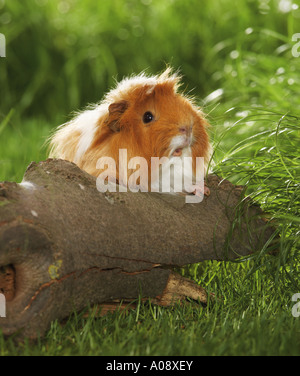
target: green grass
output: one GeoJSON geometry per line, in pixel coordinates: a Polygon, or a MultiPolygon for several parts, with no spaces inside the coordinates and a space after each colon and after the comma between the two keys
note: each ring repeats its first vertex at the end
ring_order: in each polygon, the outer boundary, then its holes
{"type": "MultiPolygon", "coordinates": [[[[12,107],[18,107],[18,114],[30,116],[42,115],[51,119],[56,114],[66,114],[91,102],[98,101],[113,83],[115,77],[121,78],[126,75],[147,69],[149,73],[156,73],[164,68],[166,63],[182,68],[189,90],[194,89],[194,93],[202,97],[218,87],[224,87],[224,78],[229,89],[235,95],[235,87],[246,100],[248,91],[259,92],[282,65],[288,72],[296,67],[291,54],[293,33],[298,33],[299,9],[284,13],[278,11],[278,0],[268,2],[269,11],[263,9],[263,1],[253,0],[215,0],[211,1],[197,0],[184,1],[180,0],[102,0],[98,2],[86,0],[83,6],[80,0],[55,1],[39,0],[23,0],[22,4],[16,1],[0,1],[0,31],[5,34],[7,42],[7,58],[0,60],[0,80],[1,110],[5,115],[12,107]],[[239,52],[238,58],[232,51],[239,52]]],[[[267,86],[273,93],[270,100],[281,95],[267,86]]],[[[295,86],[300,82],[295,69],[295,86]]],[[[283,91],[285,83],[281,82],[283,91]]],[[[299,0],[293,2],[299,5],[299,0]]]]}
{"type": "Polygon", "coordinates": [[[0,124],[0,181],[6,180],[20,182],[24,174],[26,168],[31,161],[38,161],[43,160],[47,157],[47,152],[45,145],[51,126],[47,121],[43,120],[29,119],[16,121],[14,118],[15,111],[11,111],[0,124]]]}
{"type": "Polygon", "coordinates": [[[219,264],[215,262],[208,262],[203,284],[208,283],[208,290],[215,292],[219,299],[208,302],[207,306],[203,307],[191,302],[182,306],[176,306],[172,308],[161,308],[147,303],[139,304],[138,309],[127,314],[118,312],[96,319],[91,308],[89,318],[83,318],[83,314],[73,314],[64,325],[54,322],[45,339],[41,340],[34,344],[27,342],[17,345],[11,340],[5,340],[0,336],[0,355],[104,355],[108,356],[127,355],[167,355],[171,356],[206,355],[299,355],[300,335],[300,320],[291,315],[292,304],[289,289],[283,294],[277,290],[274,284],[266,283],[266,278],[259,272],[244,280],[248,264],[219,264]],[[234,272],[235,279],[231,278],[234,272]]]}
{"type": "Polygon", "coordinates": [[[47,155],[44,143],[55,126],[66,121],[70,112],[87,103],[98,101],[113,82],[112,76],[120,77],[148,68],[149,73],[156,73],[168,62],[181,69],[187,88],[198,97],[211,124],[210,134],[214,147],[214,172],[236,184],[246,184],[248,193],[276,223],[279,235],[278,254],[271,257],[263,247],[255,256],[232,262],[209,261],[185,267],[180,272],[216,295],[217,299],[211,300],[205,308],[193,302],[171,308],[162,308],[138,301],[138,309],[127,313],[116,312],[101,318],[94,317],[92,308],[88,319],[76,312],[63,324],[54,321],[45,338],[33,343],[27,341],[18,344],[0,335],[0,355],[274,355],[300,355],[300,318],[292,317],[292,296],[300,291],[300,238],[299,223],[300,201],[299,162],[300,136],[299,85],[300,58],[292,56],[292,35],[298,32],[300,8],[284,13],[278,11],[278,1],[269,1],[267,11],[262,1],[213,0],[199,5],[199,1],[151,1],[122,1],[122,7],[119,0],[98,2],[87,1],[85,7],[77,0],[68,1],[72,11],[66,14],[57,10],[58,2],[39,0],[35,2],[24,1],[27,7],[21,7],[15,2],[6,2],[4,10],[13,16],[14,22],[3,22],[6,18],[0,15],[1,32],[6,33],[8,44],[6,61],[0,60],[0,93],[1,97],[0,118],[0,180],[20,181],[29,162],[44,160],[47,155]],[[183,17],[190,20],[182,27],[183,17]],[[208,95],[217,90],[218,97],[208,95]]]}
{"type": "MultiPolygon", "coordinates": [[[[270,130],[250,136],[245,140],[242,136],[234,148],[220,146],[219,159],[214,167],[215,172],[237,183],[247,184],[248,193],[277,221],[280,235],[279,255],[271,257],[263,250],[256,256],[237,263],[209,261],[183,268],[181,272],[184,276],[189,277],[217,296],[205,307],[192,302],[172,308],[163,308],[139,302],[139,309],[126,314],[119,312],[100,318],[94,317],[92,308],[88,319],[75,312],[64,325],[54,321],[46,337],[33,344],[28,342],[17,344],[0,336],[0,355],[165,355],[299,355],[300,343],[300,318],[293,318],[291,311],[294,304],[291,300],[293,294],[300,291],[299,271],[300,267],[299,218],[300,199],[299,188],[299,160],[297,146],[299,142],[299,119],[293,115],[282,116],[269,111],[251,110],[256,112],[238,123],[243,127],[248,120],[259,122],[268,121],[270,130]]],[[[0,159],[6,168],[7,178],[21,180],[26,164],[33,160],[42,160],[47,152],[41,147],[49,131],[50,125],[46,122],[32,120],[24,123],[22,128],[14,125],[19,131],[18,135],[2,122],[2,135],[6,140],[0,159]],[[4,155],[10,163],[3,162],[4,155]],[[19,149],[20,140],[24,141],[19,149]],[[32,143],[38,147],[34,150],[32,143]]],[[[233,121],[230,135],[236,131],[237,126],[233,121]]],[[[13,116],[8,122],[13,123],[13,116]]],[[[228,119],[228,114],[223,115],[228,119]]]]}

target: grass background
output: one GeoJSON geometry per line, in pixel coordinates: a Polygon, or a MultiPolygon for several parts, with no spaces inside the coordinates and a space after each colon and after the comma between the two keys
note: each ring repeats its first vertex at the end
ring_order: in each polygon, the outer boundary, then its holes
{"type": "Polygon", "coordinates": [[[277,221],[280,239],[278,256],[269,256],[263,248],[253,257],[235,262],[221,262],[209,261],[183,268],[181,272],[221,298],[202,307],[192,303],[172,308],[163,308],[139,302],[138,309],[127,314],[118,312],[103,318],[95,318],[91,307],[89,319],[75,312],[65,325],[54,322],[46,337],[34,344],[27,342],[18,345],[0,334],[0,355],[280,355],[300,355],[300,317],[292,317],[292,295],[300,291],[299,269],[300,265],[299,220],[300,199],[299,188],[300,115],[299,100],[300,45],[292,37],[300,31],[300,1],[278,0],[104,0],[100,2],[72,0],[0,0],[0,32],[6,36],[6,58],[0,58],[0,180],[21,181],[26,167],[32,160],[39,161],[48,157],[44,142],[55,127],[69,119],[70,113],[100,99],[114,83],[115,79],[145,70],[151,75],[163,70],[167,62],[184,74],[184,87],[198,98],[211,124],[210,134],[215,150],[213,171],[237,184],[246,184],[248,193],[277,221]]]}

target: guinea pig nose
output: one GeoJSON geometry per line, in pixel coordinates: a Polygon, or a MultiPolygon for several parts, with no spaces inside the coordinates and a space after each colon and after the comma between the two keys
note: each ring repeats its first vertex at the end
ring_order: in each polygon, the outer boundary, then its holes
{"type": "Polygon", "coordinates": [[[190,135],[192,132],[192,128],[194,127],[190,126],[183,126],[179,128],[179,131],[180,133],[190,135]]]}
{"type": "Polygon", "coordinates": [[[192,126],[188,126],[184,127],[180,127],[179,129],[179,132],[187,137],[190,137],[192,133],[192,126]]]}

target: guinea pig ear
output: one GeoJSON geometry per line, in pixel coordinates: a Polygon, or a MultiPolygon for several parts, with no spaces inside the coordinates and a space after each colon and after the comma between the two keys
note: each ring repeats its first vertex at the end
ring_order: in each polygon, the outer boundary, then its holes
{"type": "Polygon", "coordinates": [[[119,132],[120,130],[120,119],[121,115],[125,112],[129,105],[129,103],[125,100],[120,100],[109,105],[109,114],[107,119],[105,122],[110,129],[114,132],[119,132]]]}

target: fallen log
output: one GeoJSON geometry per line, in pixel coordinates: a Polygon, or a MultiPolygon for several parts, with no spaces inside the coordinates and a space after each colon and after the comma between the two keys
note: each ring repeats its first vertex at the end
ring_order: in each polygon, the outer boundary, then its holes
{"type": "Polygon", "coordinates": [[[151,298],[155,304],[168,305],[177,300],[188,297],[201,302],[206,302],[206,291],[193,282],[174,273],[172,268],[206,260],[230,260],[258,251],[273,237],[274,230],[261,217],[262,213],[259,207],[243,196],[243,187],[234,185],[214,175],[209,175],[207,181],[211,194],[200,203],[187,205],[183,196],[154,193],[112,192],[100,193],[96,187],[96,178],[79,169],[75,164],[66,161],[49,159],[43,162],[30,164],[21,184],[6,182],[0,183],[0,291],[6,298],[6,317],[0,317],[0,327],[5,335],[21,332],[23,336],[34,338],[44,334],[53,319],[62,320],[76,310],[80,310],[89,305],[106,303],[108,308],[117,301],[131,301],[139,298],[151,298]]]}

